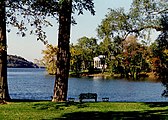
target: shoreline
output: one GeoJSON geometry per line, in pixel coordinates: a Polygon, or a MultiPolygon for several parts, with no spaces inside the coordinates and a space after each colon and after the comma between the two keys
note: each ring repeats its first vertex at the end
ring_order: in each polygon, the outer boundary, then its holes
{"type": "MultiPolygon", "coordinates": [[[[111,79],[109,78],[116,79],[126,79],[128,78],[121,77],[120,74],[114,74],[104,73],[100,73],[92,74],[84,73],[79,76],[81,77],[99,77],[105,79],[111,79]]],[[[159,80],[157,76],[155,76],[153,72],[149,72],[151,73],[145,73],[146,75],[139,78],[140,79],[135,80],[131,79],[131,78],[127,80],[138,81],[144,81],[157,82],[161,82],[161,80],[159,80]]],[[[76,76],[71,76],[74,77],[78,77],[76,76]]]]}

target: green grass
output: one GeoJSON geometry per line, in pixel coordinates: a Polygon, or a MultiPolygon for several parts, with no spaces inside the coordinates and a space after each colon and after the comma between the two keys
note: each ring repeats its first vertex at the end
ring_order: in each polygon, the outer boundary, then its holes
{"type": "Polygon", "coordinates": [[[96,102],[76,103],[69,104],[65,103],[55,103],[47,101],[43,101],[39,102],[10,102],[7,104],[0,104],[0,120],[46,120],[77,120],[107,120],[134,119],[152,119],[158,119],[156,120],[164,119],[162,120],[168,119],[168,103],[143,103],[111,102],[100,102],[94,103],[96,102]]]}

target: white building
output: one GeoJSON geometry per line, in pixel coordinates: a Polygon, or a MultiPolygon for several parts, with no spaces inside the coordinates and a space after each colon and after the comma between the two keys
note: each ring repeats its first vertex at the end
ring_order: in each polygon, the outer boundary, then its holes
{"type": "MultiPolygon", "coordinates": [[[[103,65],[101,61],[104,57],[105,59],[105,55],[98,55],[100,56],[96,57],[93,58],[94,62],[94,68],[101,69],[103,68],[103,65]]],[[[104,68],[107,68],[107,65],[105,64],[104,68]]]]}

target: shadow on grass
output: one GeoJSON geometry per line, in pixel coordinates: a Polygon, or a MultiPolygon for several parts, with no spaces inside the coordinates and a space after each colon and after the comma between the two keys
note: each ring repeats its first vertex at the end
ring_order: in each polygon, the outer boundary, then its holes
{"type": "Polygon", "coordinates": [[[72,102],[68,103],[70,102],[59,102],[57,103],[53,102],[49,102],[47,103],[43,104],[45,103],[37,103],[33,105],[35,106],[31,107],[39,110],[49,110],[47,109],[54,110],[63,110],[69,107],[72,107],[73,106],[78,108],[82,108],[87,107],[87,104],[80,103],[76,102],[70,103],[72,102]]]}
{"type": "Polygon", "coordinates": [[[50,100],[38,100],[26,99],[13,99],[6,101],[9,102],[37,102],[48,101],[50,100]]]}
{"type": "Polygon", "coordinates": [[[145,104],[152,108],[157,107],[167,107],[168,106],[168,102],[146,102],[145,104]]]}
{"type": "Polygon", "coordinates": [[[165,114],[166,111],[149,111],[141,112],[137,111],[133,112],[117,111],[116,112],[114,111],[111,111],[107,112],[77,112],[65,114],[61,117],[63,118],[56,118],[52,120],[163,120],[168,119],[168,118],[165,114]],[[161,114],[156,114],[159,112],[161,114]]]}
{"type": "MultiPolygon", "coordinates": [[[[75,112],[71,111],[70,113],[65,113],[59,118],[54,118],[51,120],[168,120],[168,110],[166,109],[164,110],[153,110],[135,111],[109,111],[105,112],[97,111],[85,111],[75,112]]],[[[54,107],[53,111],[54,110],[63,110],[67,107],[71,107],[74,106],[78,108],[83,108],[88,107],[87,104],[83,103],[48,103],[43,106],[40,104],[35,104],[34,108],[35,107],[37,110],[40,107],[41,110],[48,109],[52,107],[54,107]]],[[[154,107],[158,107],[159,104],[160,104],[160,107],[162,107],[162,104],[161,102],[155,105],[157,106],[151,106],[154,107]]],[[[147,104],[150,106],[156,104],[154,103],[144,103],[147,104]]],[[[163,103],[164,105],[163,106],[167,104],[165,103],[163,103]]]]}
{"type": "MultiPolygon", "coordinates": [[[[168,109],[164,108],[166,109],[162,109],[156,110],[158,109],[152,109],[141,111],[81,111],[77,112],[73,111],[66,113],[66,112],[62,114],[63,115],[59,118],[54,118],[51,120],[168,120],[168,109]]],[[[38,103],[34,103],[31,107],[38,110],[50,110],[58,112],[66,110],[69,107],[76,108],[85,108],[89,107],[88,104],[75,102],[71,103],[65,102],[60,103],[50,102],[43,103],[34,101],[38,103]]],[[[167,107],[168,105],[168,103],[166,102],[150,102],[148,103],[143,103],[145,104],[151,108],[160,107],[167,107]]],[[[29,101],[27,102],[32,102],[33,101],[29,101]]],[[[26,102],[28,101],[24,101],[26,102]]],[[[47,111],[49,112],[51,111],[47,111]]]]}

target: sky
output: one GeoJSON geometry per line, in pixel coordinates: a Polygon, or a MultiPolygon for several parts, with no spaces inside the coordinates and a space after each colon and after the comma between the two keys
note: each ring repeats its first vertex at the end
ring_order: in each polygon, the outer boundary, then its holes
{"type": "MultiPolygon", "coordinates": [[[[84,14],[79,16],[75,15],[75,19],[77,23],[77,25],[72,26],[71,29],[71,35],[70,42],[75,44],[79,38],[84,37],[82,36],[91,37],[97,37],[97,34],[96,29],[101,22],[105,17],[105,16],[108,12],[108,8],[116,9],[120,7],[124,7],[127,11],[129,9],[132,2],[132,0],[94,0],[96,14],[97,15],[93,16],[88,12],[84,12],[84,14]]],[[[12,31],[11,32],[7,34],[8,54],[13,55],[15,55],[23,57],[28,60],[33,62],[35,58],[36,59],[41,59],[43,55],[40,53],[46,48],[45,46],[41,41],[37,41],[35,36],[26,35],[26,37],[22,37],[18,35],[16,35],[16,29],[12,28],[11,27],[12,31]]],[[[48,43],[53,45],[57,45],[58,24],[57,24],[56,20],[51,20],[52,24],[53,22],[53,27],[47,28],[45,28],[47,35],[48,43]]]]}

